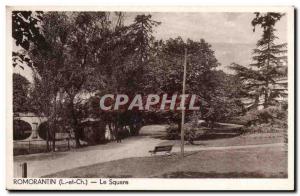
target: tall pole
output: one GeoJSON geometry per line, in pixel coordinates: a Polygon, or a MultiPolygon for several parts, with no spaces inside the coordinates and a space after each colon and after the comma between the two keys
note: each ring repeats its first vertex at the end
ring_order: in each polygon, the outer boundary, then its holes
{"type": "MultiPolygon", "coordinates": [[[[183,159],[184,157],[184,127],[185,113],[185,109],[182,109],[181,127],[181,155],[183,159]]],[[[184,63],[183,67],[184,65],[183,81],[182,98],[184,97],[185,93],[186,77],[186,72],[187,56],[187,48],[185,48],[184,63]]],[[[185,104],[185,99],[184,102],[185,104]]],[[[183,101],[182,99],[181,101],[183,101]]]]}

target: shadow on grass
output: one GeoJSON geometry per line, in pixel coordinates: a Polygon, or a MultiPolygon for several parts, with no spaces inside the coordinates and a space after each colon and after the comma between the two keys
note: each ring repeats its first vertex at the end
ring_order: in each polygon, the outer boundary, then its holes
{"type": "Polygon", "coordinates": [[[178,171],[180,172],[174,172],[161,175],[163,176],[158,176],[156,177],[169,178],[287,178],[287,174],[283,172],[281,172],[277,174],[265,174],[258,172],[233,172],[221,173],[217,173],[213,171],[209,172],[202,172],[178,171]]]}
{"type": "MultiPolygon", "coordinates": [[[[286,178],[288,177],[286,173],[285,172],[281,172],[276,174],[266,174],[258,172],[236,172],[218,173],[213,171],[207,172],[199,172],[183,171],[179,171],[177,172],[173,172],[164,174],[157,176],[150,176],[147,178],[286,178]]],[[[105,176],[104,174],[105,178],[137,178],[131,175],[111,175],[105,176]]],[[[90,174],[84,177],[88,178],[99,178],[99,175],[95,175],[90,174]]],[[[81,178],[81,176],[72,176],[72,178],[81,178]]]]}
{"type": "Polygon", "coordinates": [[[191,156],[196,154],[200,152],[188,152],[190,153],[185,153],[184,156],[185,157],[191,156]]]}
{"type": "MultiPolygon", "coordinates": [[[[63,157],[67,155],[67,152],[48,152],[44,154],[43,153],[35,154],[30,154],[26,155],[26,161],[36,161],[48,159],[50,160],[63,157]]],[[[21,161],[25,158],[22,155],[20,156],[14,156],[14,161],[21,161]]]]}
{"type": "Polygon", "coordinates": [[[207,140],[211,140],[224,139],[237,137],[241,135],[241,133],[230,134],[226,133],[210,133],[212,134],[207,134],[201,135],[197,137],[196,141],[198,140],[203,141],[207,140]]]}

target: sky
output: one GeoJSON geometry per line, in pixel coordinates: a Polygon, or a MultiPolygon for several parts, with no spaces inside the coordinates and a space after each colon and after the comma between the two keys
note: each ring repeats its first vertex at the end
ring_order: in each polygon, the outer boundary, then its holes
{"type": "MultiPolygon", "coordinates": [[[[255,33],[253,33],[253,28],[251,25],[251,21],[254,17],[254,13],[237,13],[230,12],[226,13],[166,13],[153,13],[153,19],[163,23],[157,28],[157,36],[166,39],[169,37],[175,37],[179,35],[186,39],[189,38],[197,40],[204,38],[207,42],[212,43],[255,43],[260,36],[262,31],[258,31],[255,33]]],[[[286,36],[286,21],[284,16],[276,25],[278,29],[278,35],[282,38],[286,36]]]]}
{"type": "MultiPolygon", "coordinates": [[[[231,12],[219,12],[213,13],[209,12],[205,13],[189,13],[171,12],[167,13],[157,12],[146,13],[147,14],[151,14],[153,19],[162,23],[154,29],[154,35],[157,39],[161,39],[165,40],[171,38],[175,38],[180,36],[185,40],[189,38],[195,41],[202,39],[205,39],[208,43],[212,45],[212,48],[215,52],[216,57],[221,65],[219,69],[223,70],[228,73],[233,73],[228,67],[233,62],[243,65],[251,64],[251,55],[257,41],[262,36],[262,31],[258,26],[255,32],[253,32],[253,27],[251,26],[251,22],[255,15],[253,13],[231,12]]],[[[279,38],[277,43],[283,43],[287,41],[287,20],[285,15],[278,23],[277,21],[275,28],[277,29],[276,36],[279,38]]],[[[133,22],[136,15],[142,13],[130,12],[126,12],[124,22],[125,24],[129,24],[133,22]]],[[[16,67],[14,71],[20,73],[25,76],[32,82],[30,75],[31,70],[27,68],[24,70],[16,67]]]]}
{"type": "MultiPolygon", "coordinates": [[[[256,16],[252,13],[238,12],[223,12],[191,13],[164,13],[154,12],[145,14],[151,14],[154,20],[161,22],[161,25],[155,28],[154,34],[156,38],[161,39],[175,38],[180,36],[185,40],[189,38],[195,41],[199,40],[202,38],[212,45],[212,48],[215,52],[216,57],[221,65],[219,69],[223,70],[228,73],[233,72],[227,67],[233,62],[246,65],[251,63],[252,50],[254,49],[257,41],[262,36],[262,31],[258,26],[253,33],[253,26],[251,26],[251,21],[256,16]]],[[[287,42],[287,20],[285,15],[278,23],[277,21],[275,28],[277,29],[276,36],[279,38],[277,43],[283,43],[287,42]]],[[[126,13],[125,23],[132,23],[137,13],[126,13]]]]}

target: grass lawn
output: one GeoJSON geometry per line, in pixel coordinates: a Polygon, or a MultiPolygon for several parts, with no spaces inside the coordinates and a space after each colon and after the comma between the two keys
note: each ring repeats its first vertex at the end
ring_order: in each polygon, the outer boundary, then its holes
{"type": "Polygon", "coordinates": [[[281,149],[281,147],[254,148],[235,150],[219,150],[186,152],[186,155],[183,160],[178,153],[174,153],[170,156],[159,156],[159,155],[150,157],[130,158],[107,162],[68,170],[50,175],[44,177],[67,178],[76,178],[80,177],[91,178],[107,177],[132,178],[188,178],[287,178],[287,152],[281,149]]]}
{"type": "MultiPolygon", "coordinates": [[[[233,146],[251,145],[262,144],[283,143],[284,143],[284,139],[283,134],[279,133],[274,133],[270,134],[253,134],[236,136],[228,138],[221,138],[223,137],[212,139],[205,139],[194,141],[194,145],[190,145],[187,141],[186,144],[192,147],[195,146],[212,147],[233,146]]],[[[179,140],[161,140],[163,141],[159,144],[162,145],[169,145],[180,146],[181,141],[179,140]]]]}

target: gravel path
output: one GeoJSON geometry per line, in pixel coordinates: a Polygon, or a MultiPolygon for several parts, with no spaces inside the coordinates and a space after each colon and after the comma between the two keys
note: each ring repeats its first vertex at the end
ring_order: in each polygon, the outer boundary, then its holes
{"type": "MultiPolygon", "coordinates": [[[[165,131],[165,126],[155,125],[151,126],[144,126],[141,131],[141,136],[127,138],[120,143],[113,142],[103,145],[91,146],[73,151],[41,154],[19,156],[14,158],[14,177],[21,177],[21,169],[20,164],[27,161],[28,167],[28,177],[39,177],[65,170],[89,165],[132,157],[142,157],[151,156],[148,150],[153,150],[155,146],[162,142],[162,140],[153,138],[148,135],[158,134],[158,135],[165,131]]],[[[247,148],[267,147],[274,146],[285,146],[281,143],[275,143],[273,144],[263,144],[257,145],[237,146],[216,147],[186,146],[185,151],[214,150],[242,149],[247,148]]],[[[180,148],[175,146],[171,152],[180,152],[180,148]]]]}

